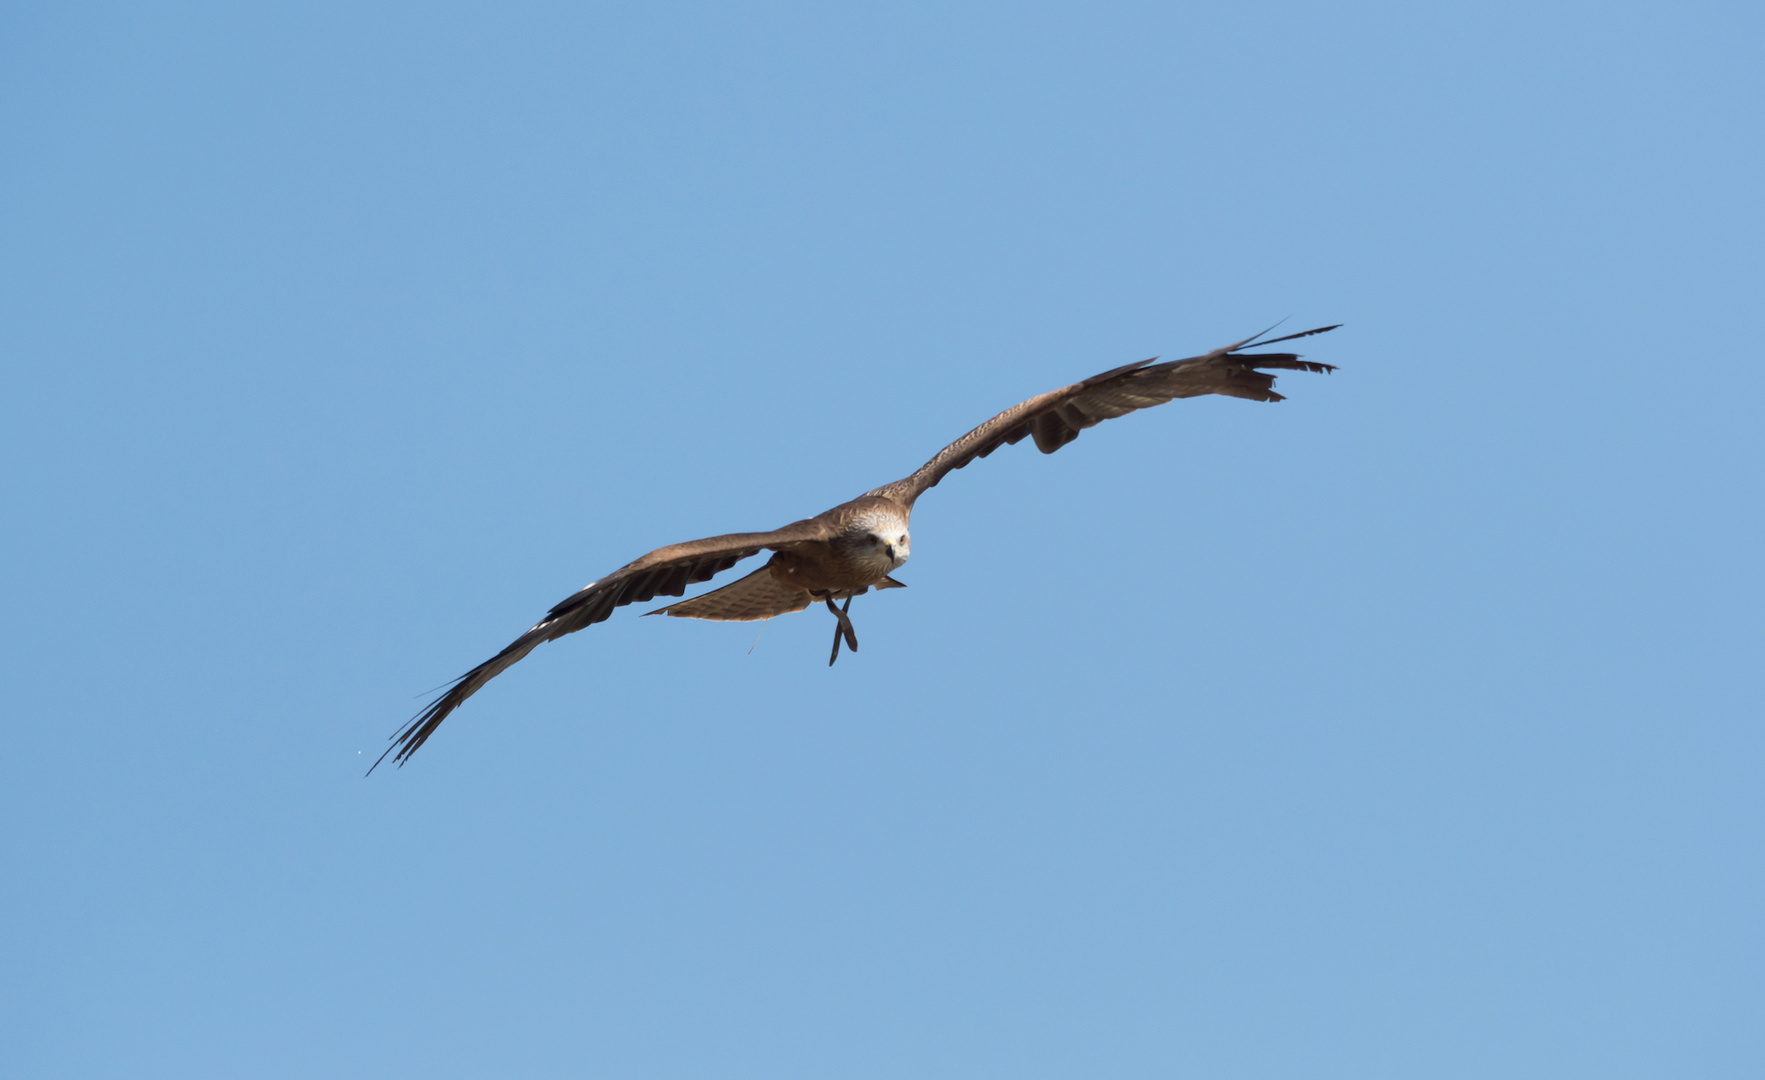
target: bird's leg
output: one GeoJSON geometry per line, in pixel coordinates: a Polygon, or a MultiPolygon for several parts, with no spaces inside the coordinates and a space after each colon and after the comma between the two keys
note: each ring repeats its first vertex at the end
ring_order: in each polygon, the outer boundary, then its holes
{"type": "Polygon", "coordinates": [[[852,597],[848,596],[843,607],[836,607],[832,599],[825,600],[828,610],[833,613],[838,621],[829,662],[830,667],[838,657],[842,638],[853,653],[859,650],[854,629],[848,615],[852,597]]]}

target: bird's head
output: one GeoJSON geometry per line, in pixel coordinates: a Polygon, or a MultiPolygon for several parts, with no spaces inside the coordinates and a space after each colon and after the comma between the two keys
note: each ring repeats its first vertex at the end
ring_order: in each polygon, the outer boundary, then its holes
{"type": "Polygon", "coordinates": [[[879,562],[886,561],[890,570],[901,567],[907,560],[910,554],[910,536],[905,528],[882,527],[867,529],[862,538],[863,545],[879,562]]]}

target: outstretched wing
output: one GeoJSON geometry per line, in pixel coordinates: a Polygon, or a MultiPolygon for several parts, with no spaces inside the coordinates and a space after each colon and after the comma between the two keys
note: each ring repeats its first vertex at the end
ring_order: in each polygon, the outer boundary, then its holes
{"type": "Polygon", "coordinates": [[[1180,398],[1214,393],[1260,401],[1284,400],[1273,388],[1275,378],[1259,369],[1301,370],[1325,374],[1335,366],[1307,361],[1292,353],[1244,353],[1240,351],[1326,332],[1338,327],[1329,326],[1259,342],[1253,337],[1199,356],[1165,363],[1148,360],[1118,368],[1031,399],[1001,413],[949,445],[909,477],[866,493],[896,500],[908,506],[950,472],[1030,435],[1043,453],[1052,453],[1077,438],[1082,430],[1105,420],[1180,398]]]}
{"type": "Polygon", "coordinates": [[[392,736],[393,743],[370,768],[369,773],[390,753],[400,765],[426,741],[445,718],[491,679],[530,653],[536,646],[607,619],[616,607],[652,599],[656,595],[681,596],[689,584],[708,581],[716,574],[761,551],[825,538],[826,525],[818,519],[808,519],[771,532],[730,534],[660,548],[583,588],[551,609],[547,616],[493,657],[453,681],[449,688],[392,736]]]}
{"type": "Polygon", "coordinates": [[[686,601],[656,609],[644,614],[722,621],[755,621],[804,610],[813,600],[807,591],[787,587],[775,579],[768,564],[729,585],[686,601]]]}

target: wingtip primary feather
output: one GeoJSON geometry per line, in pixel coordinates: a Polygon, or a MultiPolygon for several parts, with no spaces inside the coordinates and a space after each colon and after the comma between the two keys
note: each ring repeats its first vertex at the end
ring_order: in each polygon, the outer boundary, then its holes
{"type": "Polygon", "coordinates": [[[445,684],[448,688],[388,737],[390,744],[363,776],[370,776],[389,755],[393,755],[395,765],[400,768],[434,731],[470,694],[458,695],[459,688],[480,669],[475,669],[445,684]]]}
{"type": "MultiPolygon", "coordinates": [[[[1235,352],[1241,349],[1261,347],[1271,344],[1307,337],[1331,331],[1346,324],[1334,324],[1266,340],[1258,340],[1263,334],[1257,335],[1234,347],[1230,351],[1235,352]]],[[[1271,327],[1261,333],[1265,334],[1276,327],[1271,327]]]]}

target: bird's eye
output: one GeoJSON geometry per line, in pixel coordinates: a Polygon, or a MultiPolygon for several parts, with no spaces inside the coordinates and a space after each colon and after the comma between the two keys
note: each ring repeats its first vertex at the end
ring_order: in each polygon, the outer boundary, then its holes
{"type": "Polygon", "coordinates": [[[869,533],[868,536],[869,541],[873,544],[881,544],[881,539],[876,533],[869,533]]]}

